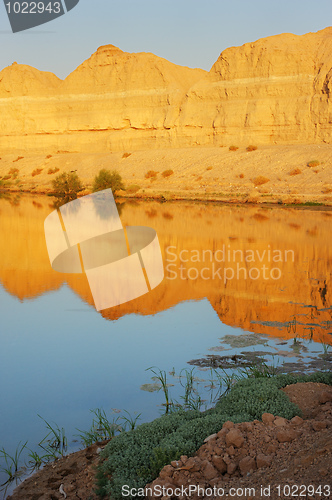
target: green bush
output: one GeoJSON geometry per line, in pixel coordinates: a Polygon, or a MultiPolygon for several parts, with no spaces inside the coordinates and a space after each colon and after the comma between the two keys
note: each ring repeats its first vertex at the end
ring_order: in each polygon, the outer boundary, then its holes
{"type": "Polygon", "coordinates": [[[98,478],[98,495],[111,497],[115,499],[122,498],[121,491],[122,485],[126,484],[132,487],[143,487],[157,477],[161,469],[172,460],[177,460],[182,455],[193,455],[203,443],[207,436],[220,430],[224,422],[229,420],[235,423],[260,419],[263,413],[268,412],[289,419],[296,415],[300,415],[301,411],[296,405],[290,402],[286,394],[278,389],[297,382],[319,382],[332,385],[332,373],[319,373],[308,376],[279,375],[271,378],[245,379],[238,382],[229,393],[221,398],[215,407],[205,412],[183,410],[165,415],[149,423],[145,423],[139,426],[133,431],[121,434],[109,442],[102,453],[103,461],[99,467],[98,478]]]}
{"type": "Polygon", "coordinates": [[[52,185],[54,190],[54,196],[68,200],[76,199],[78,194],[83,188],[81,181],[76,173],[72,172],[68,173],[64,172],[65,173],[60,174],[52,181],[52,185]]]}
{"type": "Polygon", "coordinates": [[[115,191],[124,190],[125,188],[122,179],[121,175],[115,170],[112,171],[104,169],[101,169],[94,179],[93,188],[93,192],[95,192],[111,188],[114,194],[115,191]]]}

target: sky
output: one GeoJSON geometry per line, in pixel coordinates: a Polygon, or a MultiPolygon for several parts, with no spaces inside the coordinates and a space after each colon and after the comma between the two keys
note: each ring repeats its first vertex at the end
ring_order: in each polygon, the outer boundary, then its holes
{"type": "Polygon", "coordinates": [[[332,0],[149,0],[80,0],[77,6],[63,16],[41,26],[14,34],[11,30],[4,3],[0,1],[0,70],[14,62],[30,65],[44,71],[50,71],[63,79],[102,45],[112,44],[127,52],[151,52],[176,64],[209,70],[223,50],[231,46],[237,46],[265,37],[287,32],[299,35],[320,30],[332,24],[332,0]]]}

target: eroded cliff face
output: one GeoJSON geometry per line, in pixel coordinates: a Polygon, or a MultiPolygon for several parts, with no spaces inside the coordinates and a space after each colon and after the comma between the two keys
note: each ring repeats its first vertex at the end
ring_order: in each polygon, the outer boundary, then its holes
{"type": "Polygon", "coordinates": [[[204,145],[256,144],[330,142],[332,138],[332,113],[331,102],[332,80],[332,27],[321,31],[301,36],[286,34],[271,37],[224,50],[210,72],[178,66],[154,55],[145,53],[133,54],[123,52],[112,45],[103,46],[63,81],[50,73],[41,72],[27,66],[14,64],[0,72],[0,146],[3,151],[55,152],[60,151],[96,152],[204,145]]]}

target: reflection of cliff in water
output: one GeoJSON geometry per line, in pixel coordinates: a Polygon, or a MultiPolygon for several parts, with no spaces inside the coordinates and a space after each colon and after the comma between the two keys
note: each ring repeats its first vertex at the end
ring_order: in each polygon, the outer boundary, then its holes
{"type": "MultiPolygon", "coordinates": [[[[237,207],[182,203],[152,203],[126,204],[123,208],[121,218],[124,225],[142,225],[153,227],[157,232],[164,257],[166,279],[152,292],[128,303],[102,312],[103,317],[114,320],[126,314],[154,314],[173,306],[182,301],[208,299],[223,323],[254,332],[286,337],[295,336],[289,326],[296,317],[296,335],[308,338],[332,340],[328,334],[332,329],[331,279],[332,249],[329,244],[332,225],[332,212],[278,208],[272,209],[255,206],[243,206],[237,207]]],[[[49,263],[44,236],[44,219],[52,209],[52,201],[45,197],[27,197],[22,198],[18,205],[11,205],[6,199],[0,199],[0,222],[1,230],[0,251],[0,280],[6,290],[21,300],[36,297],[48,291],[58,289],[65,283],[87,303],[94,304],[85,275],[62,275],[52,270],[49,263]]]]}

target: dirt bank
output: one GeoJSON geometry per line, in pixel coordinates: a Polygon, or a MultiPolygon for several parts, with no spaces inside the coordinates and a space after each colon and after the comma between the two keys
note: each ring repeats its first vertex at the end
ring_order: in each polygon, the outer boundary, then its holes
{"type": "Polygon", "coordinates": [[[5,155],[0,159],[0,173],[2,188],[44,193],[52,191],[52,180],[61,172],[76,172],[89,192],[95,175],[103,168],[119,171],[124,180],[127,190],[124,196],[147,197],[163,197],[167,199],[185,199],[216,200],[236,202],[283,203],[306,203],[314,202],[332,206],[332,145],[322,145],[288,145],[262,146],[253,151],[249,151],[243,146],[231,152],[228,147],[195,147],[189,148],[140,151],[126,151],[119,153],[100,153],[88,154],[59,152],[54,155],[27,156],[19,151],[15,154],[5,155]]]}

